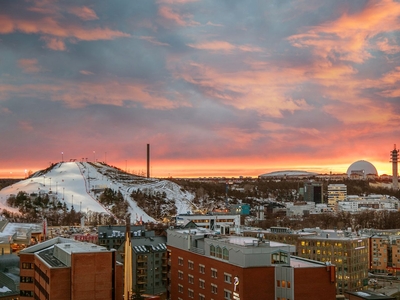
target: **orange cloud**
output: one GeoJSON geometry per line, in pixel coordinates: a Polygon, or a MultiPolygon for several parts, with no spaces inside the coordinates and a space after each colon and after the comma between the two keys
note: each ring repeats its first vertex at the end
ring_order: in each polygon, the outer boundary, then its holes
{"type": "Polygon", "coordinates": [[[312,47],[315,54],[321,57],[329,57],[332,51],[340,54],[340,60],[361,63],[372,57],[367,50],[371,46],[370,43],[372,38],[381,33],[400,29],[400,22],[398,18],[400,11],[400,3],[390,0],[384,0],[380,1],[369,1],[365,8],[360,12],[350,15],[344,12],[341,17],[334,21],[327,22],[319,26],[312,27],[306,34],[300,34],[289,37],[289,41],[296,47],[312,47]]]}
{"type": "Polygon", "coordinates": [[[21,59],[19,60],[18,61],[18,67],[22,69],[24,73],[36,73],[41,71],[40,66],[39,68],[37,59],[21,59]]]}

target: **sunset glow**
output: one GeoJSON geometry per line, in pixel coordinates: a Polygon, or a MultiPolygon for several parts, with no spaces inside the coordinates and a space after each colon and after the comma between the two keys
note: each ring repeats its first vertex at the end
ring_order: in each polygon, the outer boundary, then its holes
{"type": "Polygon", "coordinates": [[[136,174],[146,173],[146,144],[151,144],[151,175],[155,177],[174,177],[255,176],[278,170],[302,170],[320,173],[345,173],[350,165],[357,160],[366,160],[374,164],[379,174],[391,174],[390,152],[396,143],[400,148],[400,2],[395,0],[263,1],[219,1],[173,0],[98,2],[58,2],[17,0],[4,2],[0,11],[0,126],[1,139],[0,162],[0,178],[24,178],[28,172],[46,168],[52,163],[74,160],[101,161],[136,174]]]}

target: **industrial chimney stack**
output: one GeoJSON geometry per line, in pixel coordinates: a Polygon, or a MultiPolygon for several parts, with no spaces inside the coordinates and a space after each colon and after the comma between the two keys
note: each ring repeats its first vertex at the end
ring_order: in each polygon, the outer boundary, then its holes
{"type": "Polygon", "coordinates": [[[394,190],[398,190],[398,160],[399,150],[396,149],[396,143],[394,146],[394,150],[391,151],[392,172],[392,187],[394,190]]]}
{"type": "Polygon", "coordinates": [[[147,178],[150,178],[150,144],[147,144],[147,178]]]}

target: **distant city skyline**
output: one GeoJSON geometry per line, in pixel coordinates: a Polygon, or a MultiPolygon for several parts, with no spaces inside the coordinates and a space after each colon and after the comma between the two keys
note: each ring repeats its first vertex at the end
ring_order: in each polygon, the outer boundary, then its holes
{"type": "Polygon", "coordinates": [[[394,144],[400,144],[400,3],[394,0],[262,1],[218,1],[176,0],[97,2],[81,1],[57,2],[16,0],[3,2],[0,15],[0,135],[2,143],[0,150],[0,178],[23,178],[25,174],[47,168],[53,162],[85,159],[102,161],[133,173],[146,173],[146,143],[151,145],[151,177],[220,177],[255,176],[278,170],[302,170],[320,173],[345,173],[350,164],[359,160],[370,161],[380,174],[392,174],[390,154],[394,144]]]}

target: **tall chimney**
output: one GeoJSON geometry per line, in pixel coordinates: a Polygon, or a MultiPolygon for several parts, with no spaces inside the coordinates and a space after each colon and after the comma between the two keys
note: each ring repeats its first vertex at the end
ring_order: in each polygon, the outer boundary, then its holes
{"type": "Polygon", "coordinates": [[[150,144],[147,144],[147,178],[150,178],[150,144]]]}

